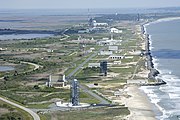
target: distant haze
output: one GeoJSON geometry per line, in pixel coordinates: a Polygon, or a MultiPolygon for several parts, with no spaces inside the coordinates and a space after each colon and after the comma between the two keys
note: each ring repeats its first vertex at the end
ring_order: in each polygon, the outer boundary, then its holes
{"type": "Polygon", "coordinates": [[[180,0],[1,0],[0,3],[0,9],[57,9],[76,8],[150,8],[167,7],[171,7],[180,6],[180,0]]]}

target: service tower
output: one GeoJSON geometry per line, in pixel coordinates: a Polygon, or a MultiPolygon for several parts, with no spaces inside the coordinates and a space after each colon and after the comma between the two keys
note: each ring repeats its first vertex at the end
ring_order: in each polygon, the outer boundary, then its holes
{"type": "Polygon", "coordinates": [[[71,88],[71,100],[72,106],[78,106],[79,104],[79,85],[77,79],[75,79],[72,81],[71,88]]]}

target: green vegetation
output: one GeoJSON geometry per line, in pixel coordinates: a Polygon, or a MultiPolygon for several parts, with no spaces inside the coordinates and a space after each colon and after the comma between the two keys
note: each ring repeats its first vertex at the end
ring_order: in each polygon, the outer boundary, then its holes
{"type": "Polygon", "coordinates": [[[48,118],[52,118],[52,117],[58,120],[78,120],[76,119],[81,120],[95,120],[93,119],[102,120],[111,120],[117,117],[117,118],[122,119],[124,119],[122,118],[129,114],[129,112],[127,108],[125,107],[110,108],[112,107],[109,108],[102,108],[92,109],[88,109],[80,111],[79,110],[75,111],[62,112],[46,114],[44,115],[48,118]]]}
{"type": "MultiPolygon", "coordinates": [[[[4,62],[15,64],[15,71],[1,72],[0,77],[5,77],[0,82],[0,95],[4,96],[18,103],[30,108],[39,109],[47,109],[50,105],[56,101],[56,99],[66,102],[70,102],[70,91],[68,87],[64,88],[48,88],[45,84],[48,80],[50,75],[61,75],[65,74],[67,76],[89,57],[103,47],[105,51],[109,51],[108,46],[98,46],[94,40],[102,40],[102,38],[111,38],[111,36],[108,32],[100,33],[77,34],[77,30],[88,27],[87,24],[74,25],[74,23],[78,23],[84,21],[84,16],[82,20],[77,20],[76,22],[68,23],[63,23],[63,29],[59,29],[61,25],[57,25],[59,31],[63,31],[68,33],[68,35],[63,34],[49,38],[40,38],[28,40],[23,40],[11,41],[0,43],[3,47],[8,49],[5,51],[1,51],[0,59],[4,62]],[[22,62],[29,62],[37,65],[26,64],[22,62]],[[90,48],[96,48],[90,52],[90,48]],[[83,40],[78,40],[79,37],[83,40]],[[36,70],[33,69],[39,66],[36,70]]],[[[123,41],[119,45],[118,43],[119,51],[114,51],[113,54],[125,56],[125,58],[120,60],[110,60],[108,55],[103,56],[97,55],[88,62],[91,63],[98,63],[103,60],[108,60],[108,76],[100,76],[100,68],[88,68],[88,63],[81,67],[72,77],[78,79],[81,85],[86,87],[90,84],[94,87],[86,89],[96,90],[99,95],[111,103],[115,98],[113,92],[123,88],[125,83],[134,75],[135,80],[137,77],[133,74],[139,72],[145,69],[144,64],[145,63],[144,59],[139,56],[129,54],[134,51],[143,49],[141,43],[142,41],[141,36],[138,35],[135,27],[138,23],[129,21],[125,24],[117,21],[110,22],[110,27],[114,27],[123,30],[123,33],[119,34],[114,34],[112,38],[123,41]],[[121,64],[116,65],[113,61],[121,61],[121,64]]],[[[93,119],[104,120],[104,119],[109,120],[117,118],[120,119],[129,114],[127,107],[116,107],[118,108],[108,107],[73,111],[59,112],[40,114],[42,120],[60,119],[67,120],[75,119],[82,120],[89,120],[93,119]]],[[[81,90],[80,93],[80,102],[92,104],[102,102],[81,90]]],[[[11,119],[22,119],[18,112],[14,112],[5,114],[5,116],[15,116],[11,119]]],[[[127,16],[125,15],[123,19],[133,19],[134,15],[127,16]]],[[[97,19],[101,20],[101,15],[97,19]]],[[[53,26],[49,27],[53,29],[53,26]]],[[[115,19],[120,19],[119,17],[115,19]]]]}
{"type": "Polygon", "coordinates": [[[0,112],[1,110],[0,115],[0,120],[32,120],[32,118],[29,114],[22,110],[13,106],[2,101],[0,101],[0,112]]]}
{"type": "Polygon", "coordinates": [[[4,115],[0,116],[0,120],[23,120],[23,118],[20,113],[14,112],[9,112],[11,113],[2,114],[4,115]]]}

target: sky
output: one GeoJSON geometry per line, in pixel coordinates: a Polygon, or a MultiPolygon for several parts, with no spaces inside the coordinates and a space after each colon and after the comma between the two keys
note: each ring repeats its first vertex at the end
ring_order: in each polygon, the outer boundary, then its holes
{"type": "Polygon", "coordinates": [[[180,6],[180,0],[0,0],[0,9],[54,9],[79,8],[151,8],[168,7],[176,7],[180,6]]]}

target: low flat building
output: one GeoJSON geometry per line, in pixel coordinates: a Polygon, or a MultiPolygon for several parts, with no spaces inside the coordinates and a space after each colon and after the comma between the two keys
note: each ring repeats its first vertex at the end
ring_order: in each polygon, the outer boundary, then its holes
{"type": "Polygon", "coordinates": [[[126,58],[124,56],[116,55],[111,55],[107,58],[114,60],[123,59],[126,58]]]}
{"type": "Polygon", "coordinates": [[[101,51],[97,54],[100,55],[112,55],[114,53],[111,51],[101,51]]]}
{"type": "Polygon", "coordinates": [[[121,41],[123,40],[105,40],[101,39],[103,40],[99,40],[98,39],[97,44],[102,46],[111,45],[121,45],[121,41]]]}
{"type": "Polygon", "coordinates": [[[96,20],[91,21],[94,23],[92,23],[93,27],[107,27],[109,25],[106,23],[100,23],[96,22],[96,20]]]}
{"type": "Polygon", "coordinates": [[[87,33],[91,32],[88,30],[90,29],[82,29],[77,32],[81,34],[87,33]]]}
{"type": "Polygon", "coordinates": [[[93,67],[100,67],[100,63],[90,63],[89,62],[88,67],[92,68],[93,67]]]}
{"type": "Polygon", "coordinates": [[[114,94],[114,96],[119,97],[123,94],[119,91],[115,91],[114,94]]]}
{"type": "Polygon", "coordinates": [[[110,32],[113,33],[122,33],[122,30],[120,30],[116,28],[111,28],[110,32]]]}
{"type": "Polygon", "coordinates": [[[121,61],[114,61],[113,64],[116,65],[120,65],[121,63],[121,61]]]}
{"type": "Polygon", "coordinates": [[[118,46],[109,46],[109,51],[118,51],[118,46]]]}
{"type": "Polygon", "coordinates": [[[109,25],[106,23],[94,23],[93,26],[96,27],[107,27],[109,25]]]}
{"type": "Polygon", "coordinates": [[[148,80],[127,80],[127,84],[147,84],[148,82],[148,80]]]}

